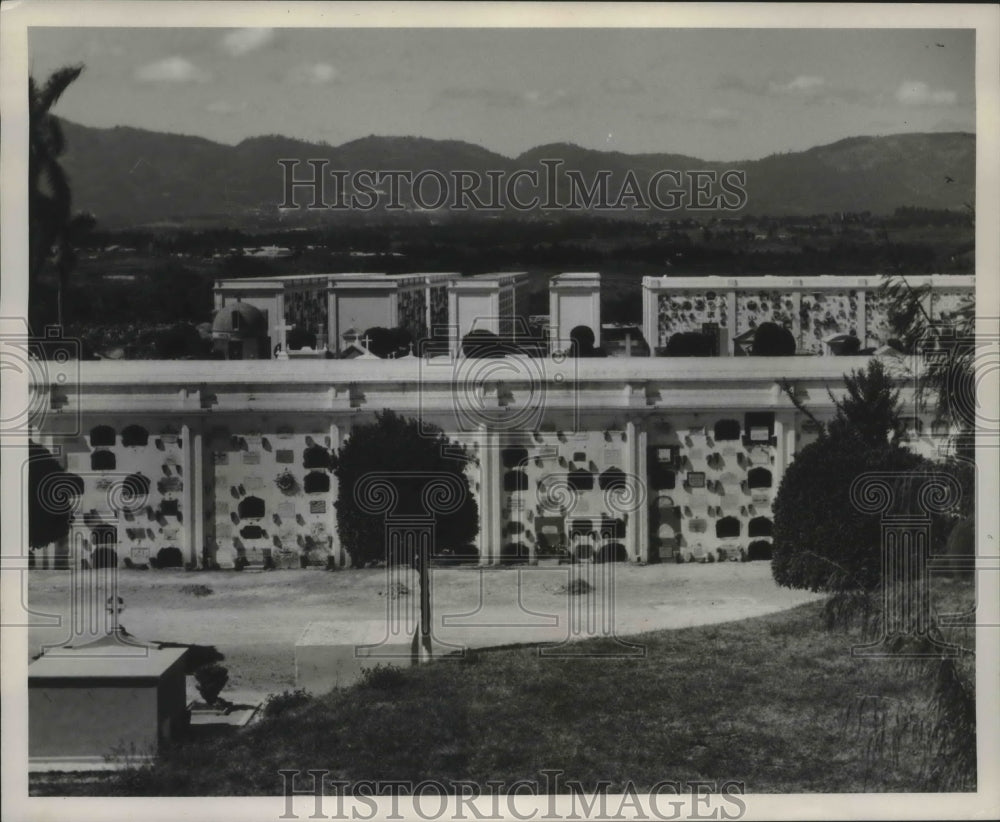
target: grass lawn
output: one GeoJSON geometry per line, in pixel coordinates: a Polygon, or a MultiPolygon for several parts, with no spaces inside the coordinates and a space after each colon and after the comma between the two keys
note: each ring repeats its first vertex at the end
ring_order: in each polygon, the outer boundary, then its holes
{"type": "MultiPolygon", "coordinates": [[[[919,705],[927,696],[926,682],[896,660],[853,658],[850,650],[859,637],[823,629],[821,602],[812,602],[778,613],[733,622],[642,634],[647,653],[642,659],[615,659],[599,655],[614,646],[605,639],[588,640],[579,646],[594,652],[592,657],[564,659],[541,658],[533,648],[480,650],[461,661],[442,660],[319,697],[224,738],[179,745],[154,765],[92,780],[32,776],[33,795],[276,795],[283,791],[278,769],[329,769],[329,780],[401,779],[542,781],[542,769],[558,769],[590,791],[601,780],[610,780],[613,793],[630,780],[640,792],[661,780],[741,781],[747,793],[913,791],[930,789],[922,777],[926,746],[902,738],[894,757],[873,764],[866,756],[871,727],[856,717],[861,698],[879,695],[919,705]]],[[[935,581],[938,599],[961,611],[971,606],[972,584],[958,580],[935,581]]]]}

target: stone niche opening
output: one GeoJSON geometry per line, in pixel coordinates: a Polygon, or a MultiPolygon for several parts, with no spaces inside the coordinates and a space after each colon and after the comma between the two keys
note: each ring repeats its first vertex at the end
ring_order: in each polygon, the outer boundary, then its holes
{"type": "Polygon", "coordinates": [[[724,419],[716,422],[713,429],[714,439],[717,441],[734,441],[740,439],[741,431],[741,426],[738,420],[732,419],[724,419]]]}
{"type": "Polygon", "coordinates": [[[116,434],[115,429],[110,426],[104,425],[99,425],[90,430],[89,436],[91,447],[108,446],[114,446],[116,443],[116,434]]]}
{"type": "Polygon", "coordinates": [[[616,467],[610,467],[600,474],[598,479],[598,483],[601,490],[622,489],[626,487],[627,483],[627,478],[625,472],[616,467]]]}
{"type": "Polygon", "coordinates": [[[748,525],[748,536],[753,537],[771,537],[773,532],[773,524],[771,519],[762,516],[751,519],[748,525]]]}
{"type": "Polygon", "coordinates": [[[238,506],[238,516],[242,519],[246,519],[261,518],[265,516],[265,504],[263,499],[253,496],[248,496],[241,500],[238,506]]]}
{"type": "Polygon", "coordinates": [[[325,447],[318,445],[312,445],[305,449],[303,456],[303,467],[306,469],[326,469],[330,464],[330,456],[328,451],[325,447]]]}
{"type": "Polygon", "coordinates": [[[569,486],[575,491],[588,491],[593,489],[594,485],[594,476],[592,472],[582,469],[578,469],[568,472],[567,479],[569,486]]]}
{"type": "Polygon", "coordinates": [[[739,519],[733,516],[729,516],[719,519],[716,523],[716,538],[730,538],[740,536],[741,530],[741,524],[739,519]]]}
{"type": "Polygon", "coordinates": [[[762,488],[772,488],[773,479],[771,471],[762,467],[751,468],[748,473],[747,478],[747,484],[749,489],[762,488]]]}
{"type": "Polygon", "coordinates": [[[325,471],[313,471],[305,476],[303,486],[305,493],[317,493],[328,492],[330,489],[330,477],[325,471]]]}
{"type": "Polygon", "coordinates": [[[526,472],[519,470],[509,470],[504,474],[503,483],[504,491],[509,492],[522,492],[528,490],[528,478],[526,472]]]}
{"type": "Polygon", "coordinates": [[[122,430],[122,445],[128,447],[132,447],[147,446],[149,439],[149,431],[140,425],[131,425],[122,430]]]}
{"type": "Polygon", "coordinates": [[[518,447],[506,448],[501,451],[501,458],[505,468],[515,468],[525,463],[528,458],[528,453],[527,449],[518,447]]]}
{"type": "Polygon", "coordinates": [[[114,470],[117,465],[116,455],[112,451],[102,449],[95,451],[91,454],[90,461],[91,470],[98,471],[103,471],[114,470]]]}

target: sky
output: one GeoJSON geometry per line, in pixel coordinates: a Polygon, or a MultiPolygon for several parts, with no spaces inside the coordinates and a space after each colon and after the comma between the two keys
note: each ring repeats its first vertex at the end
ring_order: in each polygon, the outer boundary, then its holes
{"type": "Polygon", "coordinates": [[[557,141],[625,153],[670,152],[711,160],[745,160],[827,144],[846,137],[929,131],[975,131],[975,34],[973,30],[835,29],[402,29],[34,28],[29,31],[30,72],[38,79],[66,64],[83,63],[87,69],[54,109],[58,115],[89,126],[121,125],[200,136],[229,145],[260,134],[277,134],[335,145],[369,135],[417,136],[470,141],[510,157],[536,146],[557,141]]]}

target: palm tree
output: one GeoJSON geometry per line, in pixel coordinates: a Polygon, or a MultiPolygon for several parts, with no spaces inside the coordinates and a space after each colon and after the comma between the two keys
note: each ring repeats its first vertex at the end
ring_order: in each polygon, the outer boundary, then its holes
{"type": "Polygon", "coordinates": [[[65,150],[65,140],[59,120],[50,112],[63,93],[83,73],[84,65],[58,68],[41,87],[29,76],[29,217],[30,221],[29,252],[29,277],[31,283],[36,283],[46,262],[52,260],[56,264],[57,284],[57,323],[63,325],[62,296],[66,280],[75,262],[74,246],[94,223],[93,216],[86,214],[73,215],[70,185],[58,160],[65,150]]]}

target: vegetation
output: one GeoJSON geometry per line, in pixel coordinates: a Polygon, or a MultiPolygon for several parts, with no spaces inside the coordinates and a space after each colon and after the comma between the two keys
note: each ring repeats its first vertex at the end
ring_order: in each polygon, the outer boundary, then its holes
{"type": "Polygon", "coordinates": [[[406,355],[409,351],[413,338],[408,330],[401,328],[392,328],[374,327],[366,330],[360,339],[368,339],[367,347],[371,353],[381,358],[394,357],[406,355]]]}
{"type": "MultiPolygon", "coordinates": [[[[893,760],[874,768],[865,754],[867,714],[859,729],[856,694],[875,695],[880,705],[923,697],[919,673],[852,657],[850,646],[858,637],[825,631],[819,602],[777,614],[726,624],[644,634],[645,658],[617,659],[601,655],[616,650],[609,640],[590,640],[578,646],[594,656],[557,659],[539,657],[532,648],[478,650],[463,659],[424,665],[311,699],[283,698],[283,709],[235,735],[183,745],[167,751],[156,764],[49,788],[42,775],[34,777],[32,793],[123,795],[273,795],[282,791],[278,768],[328,769],[340,779],[474,780],[542,780],[542,768],[560,768],[585,791],[593,791],[601,780],[610,780],[609,793],[620,792],[627,778],[643,793],[666,775],[675,780],[743,781],[753,793],[948,790],[935,774],[935,756],[918,741],[899,739],[893,760]]],[[[964,610],[972,596],[969,584],[947,579],[936,590],[943,610],[964,610]]]]}
{"type": "Polygon", "coordinates": [[[70,185],[60,161],[66,146],[62,126],[51,110],[66,90],[83,72],[84,67],[79,65],[59,68],[40,86],[29,76],[29,283],[37,285],[46,263],[51,263],[55,267],[56,280],[55,317],[34,317],[63,325],[63,296],[68,278],[76,263],[76,247],[96,224],[93,215],[73,212],[70,185]]]}
{"type": "Polygon", "coordinates": [[[752,352],[753,356],[791,356],[795,354],[796,348],[795,338],[789,329],[771,322],[763,322],[756,328],[753,339],[752,352]]]}
{"type": "Polygon", "coordinates": [[[199,693],[208,705],[214,705],[217,701],[221,692],[228,682],[229,677],[228,670],[225,666],[217,663],[210,663],[196,669],[194,675],[199,693]]]}
{"type": "Polygon", "coordinates": [[[73,510],[76,498],[84,492],[83,481],[79,476],[66,472],[48,450],[29,439],[28,472],[28,543],[31,548],[40,548],[65,537],[73,520],[73,510]]]}
{"type": "Polygon", "coordinates": [[[374,422],[355,426],[349,438],[332,459],[333,470],[338,480],[337,519],[338,532],[355,568],[386,560],[386,516],[435,516],[435,555],[446,549],[456,550],[472,542],[478,532],[478,507],[464,470],[471,456],[464,447],[451,441],[440,429],[425,422],[404,418],[391,411],[376,413],[374,422]],[[390,509],[376,515],[363,507],[359,499],[361,479],[372,472],[390,477],[395,503],[390,509]],[[425,492],[430,481],[441,475],[449,476],[462,495],[454,509],[446,512],[427,510],[425,492]]]}

